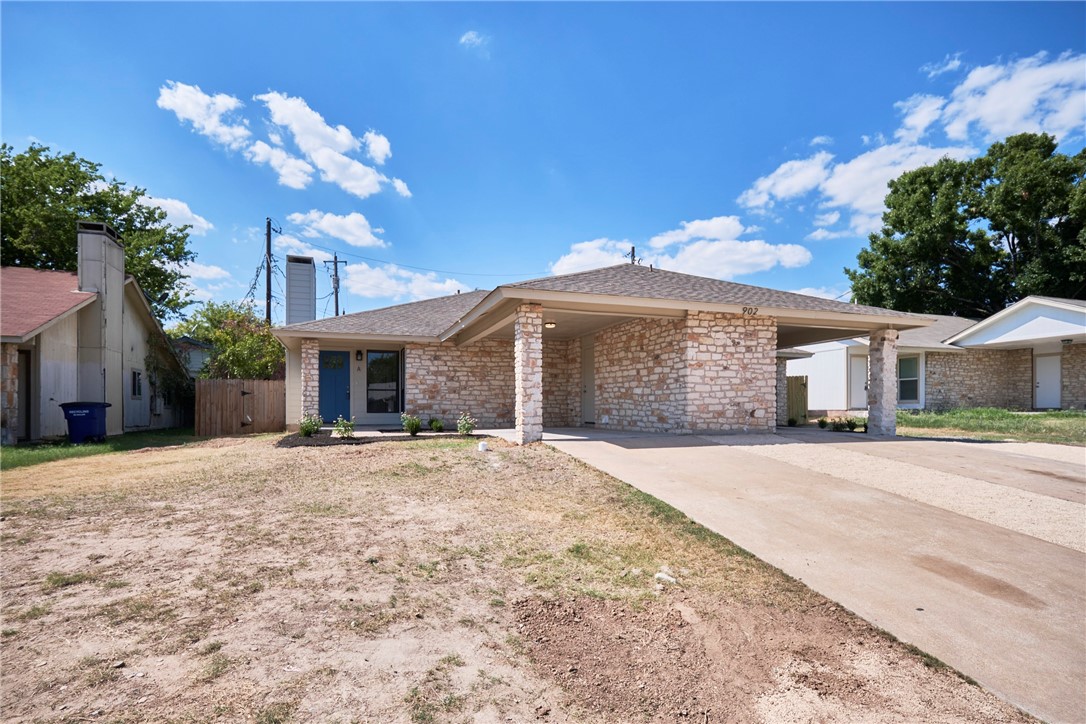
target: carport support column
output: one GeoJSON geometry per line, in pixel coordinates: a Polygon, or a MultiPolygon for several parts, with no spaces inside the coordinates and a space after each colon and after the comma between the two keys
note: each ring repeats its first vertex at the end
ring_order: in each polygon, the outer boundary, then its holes
{"type": "Polygon", "coordinates": [[[541,304],[522,304],[516,310],[514,359],[515,369],[515,420],[516,424],[515,439],[518,444],[541,441],[543,428],[542,325],[543,317],[541,304]]]}
{"type": "Polygon", "coordinates": [[[301,345],[301,415],[319,414],[319,356],[320,350],[319,339],[303,339],[301,345]]]}
{"type": "Polygon", "coordinates": [[[870,344],[869,350],[868,427],[869,434],[892,436],[896,435],[897,377],[897,343],[899,331],[890,329],[883,329],[872,332],[869,337],[870,344]]]}

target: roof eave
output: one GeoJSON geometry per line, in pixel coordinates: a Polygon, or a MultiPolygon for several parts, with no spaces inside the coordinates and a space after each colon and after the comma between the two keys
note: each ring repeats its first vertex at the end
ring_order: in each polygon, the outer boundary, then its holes
{"type": "Polygon", "coordinates": [[[32,330],[21,335],[10,335],[0,338],[3,343],[9,343],[22,344],[34,338],[55,324],[87,306],[96,300],[98,296],[97,293],[85,292],[80,293],[92,294],[91,295],[72,307],[56,316],[32,330]]]}
{"type": "Polygon", "coordinates": [[[944,344],[958,344],[962,339],[967,339],[974,334],[982,331],[1010,314],[1019,307],[1029,304],[1037,304],[1081,313],[1084,309],[1078,305],[1063,303],[1054,299],[1050,299],[1033,296],[1026,297],[968,328],[944,340],[944,344]]]}

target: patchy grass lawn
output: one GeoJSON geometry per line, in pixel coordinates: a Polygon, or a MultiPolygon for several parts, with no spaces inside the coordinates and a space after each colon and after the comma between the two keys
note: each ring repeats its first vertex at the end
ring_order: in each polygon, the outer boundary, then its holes
{"type": "Polygon", "coordinates": [[[317,447],[288,447],[268,437],[225,439],[5,470],[0,527],[3,572],[0,703],[7,719],[142,721],[588,721],[1025,721],[1023,714],[652,498],[542,445],[515,447],[494,439],[489,453],[457,439],[317,447]]]}
{"type": "Polygon", "coordinates": [[[0,447],[0,469],[7,470],[58,460],[83,457],[148,448],[181,445],[205,439],[194,437],[193,428],[175,428],[169,429],[130,433],[107,438],[104,442],[73,445],[66,441],[59,442],[0,447]]]}
{"type": "Polygon", "coordinates": [[[1024,413],[995,408],[975,408],[937,412],[921,411],[917,412],[897,411],[898,434],[919,437],[944,437],[948,436],[987,440],[1013,440],[1025,442],[1042,442],[1072,445],[1086,445],[1086,411],[1072,410],[1048,412],[1024,413]]]}

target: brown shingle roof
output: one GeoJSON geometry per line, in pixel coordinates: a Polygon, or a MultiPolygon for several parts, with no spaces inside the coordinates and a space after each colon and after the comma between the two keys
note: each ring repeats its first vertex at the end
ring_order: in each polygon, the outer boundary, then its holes
{"type": "Polygon", "coordinates": [[[943,344],[945,340],[977,324],[978,320],[960,317],[940,315],[925,315],[936,320],[933,324],[927,327],[905,330],[900,333],[898,343],[900,347],[924,347],[957,349],[951,345],[943,344]]]}
{"type": "Polygon", "coordinates": [[[0,268],[0,336],[7,338],[23,338],[50,322],[97,296],[94,292],[79,292],[78,275],[71,272],[31,269],[22,267],[7,266],[0,268]]]}
{"type": "Polygon", "coordinates": [[[896,311],[830,300],[799,294],[630,264],[624,264],[578,273],[548,277],[506,285],[512,288],[661,299],[683,301],[806,310],[810,311],[909,317],[916,316],[896,311]]]}
{"type": "Polygon", "coordinates": [[[484,290],[464,293],[307,322],[297,323],[280,328],[285,331],[421,337],[436,337],[444,331],[480,302],[489,292],[484,290]]]}

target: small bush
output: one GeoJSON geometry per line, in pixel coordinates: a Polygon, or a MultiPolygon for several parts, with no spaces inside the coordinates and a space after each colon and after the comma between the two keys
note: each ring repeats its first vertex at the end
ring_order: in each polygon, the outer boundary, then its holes
{"type": "Polygon", "coordinates": [[[821,429],[825,429],[828,424],[828,420],[824,417],[820,417],[817,421],[818,427],[821,429]]]}
{"type": "Polygon", "coordinates": [[[787,419],[787,424],[789,427],[793,427],[797,426],[797,422],[796,418],[792,417],[791,417],[787,419]]]}
{"type": "Polygon", "coordinates": [[[355,423],[355,419],[353,416],[349,421],[340,415],[333,424],[333,429],[334,433],[341,437],[351,437],[353,434],[355,423]]]}
{"type": "Polygon", "coordinates": [[[421,429],[422,425],[421,419],[417,416],[405,412],[401,414],[401,419],[404,431],[405,431],[412,436],[416,436],[421,429]]]}
{"type": "Polygon", "coordinates": [[[299,434],[304,437],[309,437],[318,432],[319,432],[322,422],[320,415],[314,413],[305,415],[299,420],[299,434]]]}
{"type": "Polygon", "coordinates": [[[857,420],[853,418],[848,418],[844,421],[849,431],[855,431],[859,424],[857,420]]]}
{"type": "Polygon", "coordinates": [[[844,432],[847,428],[847,424],[844,419],[836,418],[831,421],[831,429],[836,432],[844,432]]]}
{"type": "Polygon", "coordinates": [[[435,418],[429,418],[428,425],[431,430],[435,432],[444,432],[444,424],[442,420],[435,418]]]}
{"type": "Polygon", "coordinates": [[[463,412],[458,419],[457,424],[457,430],[460,435],[471,435],[479,421],[466,412],[463,412]]]}

